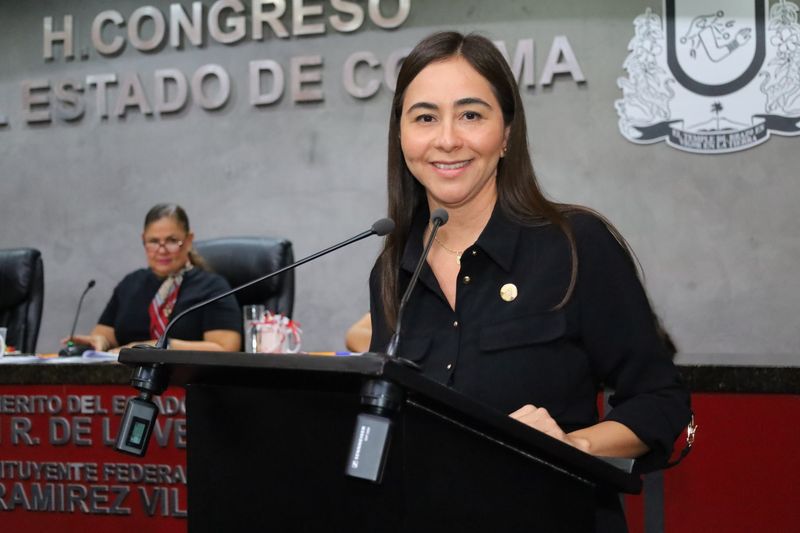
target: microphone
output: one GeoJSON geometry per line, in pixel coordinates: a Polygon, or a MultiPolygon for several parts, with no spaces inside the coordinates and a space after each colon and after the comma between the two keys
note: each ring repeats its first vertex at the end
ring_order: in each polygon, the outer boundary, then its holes
{"type": "Polygon", "coordinates": [[[373,235],[384,236],[393,231],[395,226],[394,220],[388,218],[382,218],[374,223],[369,230],[364,231],[353,237],[295,262],[280,269],[253,280],[208,299],[198,303],[175,316],[168,324],[164,332],[156,343],[155,348],[162,349],[166,348],[168,333],[179,320],[186,315],[223,298],[238,292],[257,283],[264,281],[329,253],[373,235]]]}
{"type": "Polygon", "coordinates": [[[395,330],[387,346],[386,351],[387,356],[392,357],[396,357],[396,352],[400,334],[403,315],[411,294],[416,284],[422,268],[425,263],[436,234],[439,228],[447,223],[449,217],[447,211],[442,208],[436,208],[431,215],[431,221],[432,227],[430,236],[410,281],[402,298],[398,310],[398,315],[395,330]]]}
{"type": "MultiPolygon", "coordinates": [[[[385,379],[367,379],[361,386],[361,403],[365,411],[358,415],[345,470],[346,475],[380,484],[390,445],[393,427],[392,417],[401,407],[405,401],[403,389],[395,383],[385,379]]],[[[432,230],[423,252],[399,305],[396,327],[387,347],[386,354],[388,358],[396,358],[403,313],[428,255],[438,229],[448,221],[448,213],[442,208],[436,208],[431,215],[432,230]]]]}
{"type": "Polygon", "coordinates": [[[61,357],[82,355],[86,351],[93,348],[91,346],[83,344],[75,344],[73,339],[83,300],[89,290],[95,286],[95,280],[93,279],[88,282],[86,287],[80,296],[68,342],[67,342],[65,347],[60,350],[58,355],[61,357]]]}

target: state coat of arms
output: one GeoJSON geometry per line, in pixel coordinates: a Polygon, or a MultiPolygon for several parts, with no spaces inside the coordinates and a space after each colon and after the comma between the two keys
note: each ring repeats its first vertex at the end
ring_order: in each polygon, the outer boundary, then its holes
{"type": "Polygon", "coordinates": [[[628,47],[629,53],[623,64],[628,76],[617,79],[624,96],[615,102],[621,134],[634,143],[647,144],[663,141],[676,148],[691,152],[712,154],[738,151],[766,142],[771,133],[790,136],[800,135],[800,25],[798,21],[799,7],[791,1],[779,0],[770,4],[769,0],[664,0],[663,18],[649,9],[634,19],[634,36],[628,47]]]}

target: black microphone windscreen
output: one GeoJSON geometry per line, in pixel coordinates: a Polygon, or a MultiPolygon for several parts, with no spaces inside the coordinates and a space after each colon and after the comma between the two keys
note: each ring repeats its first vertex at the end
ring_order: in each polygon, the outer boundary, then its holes
{"type": "Polygon", "coordinates": [[[95,286],[95,280],[93,279],[89,281],[87,288],[89,289],[95,286]]]}
{"type": "Polygon", "coordinates": [[[435,223],[438,219],[439,222],[439,226],[445,225],[447,223],[449,216],[446,210],[440,207],[440,208],[435,209],[431,215],[431,221],[435,223]]]}
{"type": "Polygon", "coordinates": [[[384,236],[390,233],[394,230],[395,226],[394,221],[390,218],[382,218],[374,223],[371,228],[373,232],[379,236],[384,236]]]}

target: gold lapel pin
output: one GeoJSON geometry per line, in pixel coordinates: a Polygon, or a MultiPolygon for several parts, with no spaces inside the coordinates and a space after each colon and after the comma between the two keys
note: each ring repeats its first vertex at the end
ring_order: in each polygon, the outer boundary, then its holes
{"type": "Polygon", "coordinates": [[[515,300],[518,294],[517,286],[511,283],[508,283],[503,285],[500,289],[500,296],[504,301],[509,302],[515,300]]]}

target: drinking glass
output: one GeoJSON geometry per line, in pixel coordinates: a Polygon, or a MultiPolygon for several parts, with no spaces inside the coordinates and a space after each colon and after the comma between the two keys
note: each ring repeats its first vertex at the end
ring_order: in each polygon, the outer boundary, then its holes
{"type": "Polygon", "coordinates": [[[258,324],[263,320],[265,312],[265,306],[260,304],[252,304],[243,306],[243,334],[245,349],[245,353],[259,353],[258,330],[258,324]]]}
{"type": "Polygon", "coordinates": [[[7,328],[5,327],[0,327],[0,357],[3,357],[5,353],[6,348],[6,344],[7,328]]]}

